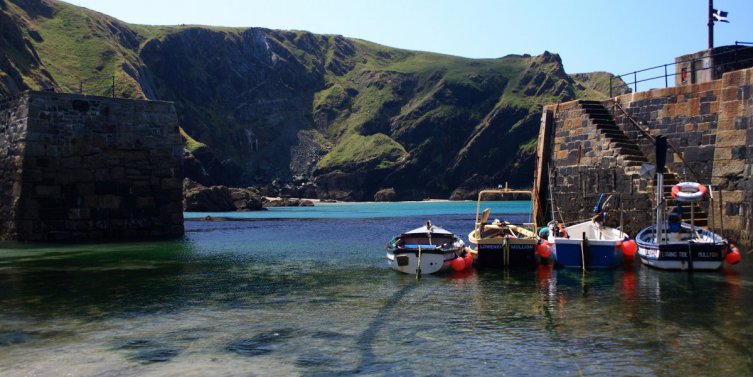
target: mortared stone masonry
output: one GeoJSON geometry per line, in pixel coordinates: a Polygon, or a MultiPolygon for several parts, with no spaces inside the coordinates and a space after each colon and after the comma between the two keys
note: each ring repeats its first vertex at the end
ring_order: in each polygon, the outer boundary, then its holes
{"type": "MultiPolygon", "coordinates": [[[[680,155],[671,151],[667,157],[668,168],[681,180],[695,181],[712,185],[716,193],[714,208],[702,207],[709,214],[708,225],[720,233],[723,226],[725,236],[750,248],[753,244],[753,117],[753,69],[742,69],[724,73],[721,79],[700,83],[622,95],[600,102],[611,114],[614,123],[632,144],[638,147],[647,161],[655,162],[654,146],[650,139],[629,120],[628,115],[652,136],[663,135],[679,150],[685,163],[680,159],[680,155]]],[[[567,222],[587,217],[601,192],[616,192],[621,195],[626,213],[625,222],[631,235],[652,222],[654,205],[653,179],[640,178],[640,164],[624,159],[614,143],[610,143],[585,113],[581,101],[545,106],[539,142],[539,164],[537,182],[542,203],[549,201],[548,188],[551,184],[554,201],[567,222]]],[[[541,214],[548,219],[551,214],[541,214]]]]}
{"type": "Polygon", "coordinates": [[[29,91],[0,104],[0,239],[44,241],[130,240],[160,237],[177,237],[183,235],[182,192],[182,165],[183,147],[175,108],[171,102],[135,100],[58,93],[29,91]]]}

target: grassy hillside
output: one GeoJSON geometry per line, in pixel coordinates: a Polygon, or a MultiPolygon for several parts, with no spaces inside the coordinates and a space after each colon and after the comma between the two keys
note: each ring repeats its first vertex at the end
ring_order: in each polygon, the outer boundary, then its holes
{"type": "Polygon", "coordinates": [[[0,0],[0,37],[4,53],[0,58],[0,93],[7,95],[28,88],[39,89],[51,87],[57,90],[109,96],[114,88],[116,96],[175,101],[193,171],[203,172],[197,179],[206,183],[265,186],[270,193],[306,194],[343,199],[367,200],[382,187],[394,187],[401,199],[469,195],[476,189],[506,181],[519,186],[531,185],[534,146],[542,105],[574,99],[604,97],[603,75],[571,77],[564,72],[559,56],[547,52],[539,56],[513,55],[497,59],[475,59],[396,49],[361,40],[296,31],[194,26],[148,26],[127,24],[102,14],[57,1],[0,0]]]}

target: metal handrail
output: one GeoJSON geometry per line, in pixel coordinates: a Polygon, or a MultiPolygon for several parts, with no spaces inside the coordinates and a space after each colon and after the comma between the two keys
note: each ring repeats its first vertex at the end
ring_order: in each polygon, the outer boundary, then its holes
{"type": "MultiPolygon", "coordinates": [[[[57,83],[54,87],[50,86],[43,89],[45,91],[59,91],[62,93],[77,93],[81,94],[92,93],[101,93],[108,92],[112,98],[116,97],[115,76],[100,75],[98,76],[92,76],[88,78],[77,80],[74,84],[66,83],[57,83]],[[94,82],[96,86],[89,86],[87,87],[83,84],[89,84],[94,82]],[[106,85],[101,84],[106,82],[106,85]]],[[[3,104],[16,98],[17,94],[10,94],[4,97],[0,92],[0,104],[3,104]]]]}
{"type": "MultiPolygon", "coordinates": [[[[633,76],[633,81],[629,82],[623,82],[623,84],[629,88],[633,85],[633,92],[637,92],[637,84],[640,83],[659,79],[663,77],[665,80],[665,88],[669,88],[669,82],[668,78],[676,76],[682,73],[668,73],[667,68],[679,64],[691,62],[702,61],[703,58],[692,58],[694,59],[685,60],[677,62],[669,63],[639,70],[615,76],[610,76],[610,87],[609,98],[613,97],[613,89],[619,88],[621,85],[613,86],[613,82],[616,78],[621,80],[625,77],[633,76]],[[639,80],[638,81],[637,74],[658,69],[660,68],[664,68],[664,73],[665,74],[639,80]]],[[[736,56],[739,50],[735,50],[727,51],[711,54],[707,57],[717,57],[729,54],[733,54],[736,56]]],[[[739,59],[736,57],[734,62],[729,62],[725,64],[738,64],[744,62],[753,60],[753,58],[739,59]]],[[[746,42],[736,41],[735,46],[753,45],[753,42],[746,42]]],[[[711,69],[712,67],[694,69],[694,71],[701,71],[711,69]]],[[[744,48],[753,48],[753,46],[744,48]]]]}
{"type": "MultiPolygon", "coordinates": [[[[650,140],[654,144],[656,144],[656,138],[652,135],[645,129],[623,108],[619,102],[614,101],[615,107],[619,109],[630,122],[639,132],[650,140]]],[[[682,163],[690,172],[694,176],[695,180],[699,182],[701,181],[700,176],[687,162],[684,158],[683,154],[679,150],[674,144],[667,140],[667,144],[672,150],[680,159],[682,163]]]]}

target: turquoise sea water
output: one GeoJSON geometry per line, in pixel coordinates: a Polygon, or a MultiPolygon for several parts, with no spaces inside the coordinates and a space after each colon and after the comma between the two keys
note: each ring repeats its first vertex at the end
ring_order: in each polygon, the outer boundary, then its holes
{"type": "MultiPolygon", "coordinates": [[[[751,255],[739,265],[716,272],[691,274],[651,270],[636,264],[629,270],[582,272],[547,268],[530,271],[471,271],[417,279],[388,269],[383,247],[394,235],[422,225],[427,219],[466,238],[474,222],[475,202],[421,203],[324,204],[316,207],[278,208],[269,211],[237,214],[186,214],[186,237],[176,241],[110,244],[46,245],[0,243],[0,376],[50,375],[103,376],[395,375],[399,376],[514,375],[657,375],[697,375],[736,376],[753,374],[753,280],[751,255]],[[208,215],[215,217],[241,216],[243,221],[200,221],[208,215]]],[[[516,222],[527,221],[528,201],[492,204],[492,216],[516,222]]]]}
{"type": "MultiPolygon", "coordinates": [[[[323,219],[342,218],[376,218],[399,217],[445,215],[453,214],[475,216],[477,201],[441,201],[425,202],[411,202],[377,203],[373,202],[359,203],[320,203],[315,206],[303,209],[295,207],[278,207],[263,211],[223,213],[201,212],[190,212],[184,214],[186,219],[200,219],[207,216],[218,217],[248,219],[312,218],[323,219]]],[[[510,201],[508,202],[484,202],[484,208],[490,208],[494,214],[528,214],[531,210],[531,201],[510,201]]]]}

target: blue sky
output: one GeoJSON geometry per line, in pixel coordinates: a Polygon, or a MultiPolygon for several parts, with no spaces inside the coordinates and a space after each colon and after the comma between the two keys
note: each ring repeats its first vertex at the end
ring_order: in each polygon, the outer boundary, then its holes
{"type": "MultiPolygon", "coordinates": [[[[154,0],[107,1],[99,0],[69,0],[68,2],[102,12],[130,23],[162,25],[181,24],[198,24],[224,26],[246,26],[300,30],[358,38],[394,47],[442,53],[474,58],[494,58],[512,54],[539,54],[546,50],[560,54],[568,73],[604,71],[620,74],[672,62],[676,56],[707,48],[707,16],[708,0],[632,0],[624,1],[602,0],[518,0],[388,0],[370,1],[348,0],[184,0],[180,1],[154,0]]],[[[715,30],[715,46],[732,44],[736,41],[753,41],[753,0],[715,0],[714,7],[729,12],[730,23],[717,23],[715,30]]]]}

